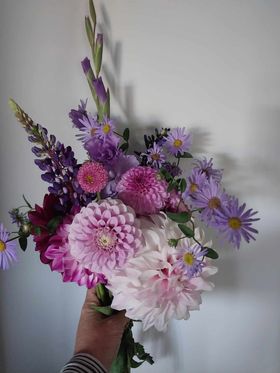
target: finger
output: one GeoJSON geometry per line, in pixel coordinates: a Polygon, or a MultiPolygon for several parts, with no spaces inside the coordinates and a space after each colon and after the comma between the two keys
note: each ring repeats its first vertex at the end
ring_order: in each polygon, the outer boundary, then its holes
{"type": "Polygon", "coordinates": [[[124,310],[123,310],[114,315],[110,317],[113,323],[117,324],[118,325],[123,329],[127,326],[130,321],[130,319],[125,316],[126,311],[124,310]]]}

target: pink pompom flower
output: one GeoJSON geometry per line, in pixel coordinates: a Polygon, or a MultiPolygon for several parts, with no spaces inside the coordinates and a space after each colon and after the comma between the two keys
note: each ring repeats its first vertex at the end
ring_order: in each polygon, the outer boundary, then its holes
{"type": "Polygon", "coordinates": [[[79,183],[81,187],[85,192],[92,193],[100,192],[106,185],[108,181],[108,171],[104,168],[102,164],[96,162],[86,161],[80,168],[78,172],[77,177],[79,183]]]}
{"type": "Polygon", "coordinates": [[[168,199],[169,195],[167,191],[167,182],[161,179],[157,171],[150,167],[138,166],[127,171],[122,177],[117,186],[118,197],[125,203],[131,206],[135,210],[137,214],[143,215],[156,213],[163,209],[168,199]]]}
{"type": "Polygon", "coordinates": [[[50,238],[48,247],[44,254],[46,258],[50,260],[49,264],[52,271],[55,271],[61,273],[63,282],[76,282],[80,286],[84,285],[89,289],[95,286],[99,283],[106,283],[106,279],[104,275],[97,273],[95,273],[85,268],[72,256],[70,252],[70,248],[68,238],[70,226],[73,218],[71,216],[67,216],[59,227],[55,235],[50,238]]]}
{"type": "Polygon", "coordinates": [[[107,199],[98,203],[93,202],[81,209],[80,213],[76,214],[70,227],[69,236],[70,249],[73,256],[78,261],[86,268],[94,272],[100,272],[109,277],[113,269],[122,268],[128,259],[136,253],[142,242],[142,232],[139,226],[138,218],[136,219],[134,210],[117,199],[107,199]]]}

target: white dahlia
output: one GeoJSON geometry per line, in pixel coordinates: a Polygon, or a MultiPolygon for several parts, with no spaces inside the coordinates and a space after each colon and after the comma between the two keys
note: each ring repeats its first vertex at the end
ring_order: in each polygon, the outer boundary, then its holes
{"type": "MultiPolygon", "coordinates": [[[[210,265],[210,261],[206,261],[200,273],[195,277],[189,278],[186,273],[181,267],[177,265],[178,259],[178,248],[170,247],[167,242],[169,238],[179,237],[181,234],[178,228],[177,224],[168,219],[165,214],[162,213],[148,218],[141,218],[141,226],[143,233],[145,244],[142,249],[138,251],[134,257],[130,259],[122,269],[114,272],[111,278],[108,287],[112,292],[114,296],[112,307],[118,310],[126,309],[126,316],[132,319],[143,321],[143,329],[146,330],[153,326],[160,331],[166,331],[168,322],[171,318],[180,319],[189,319],[189,311],[198,309],[201,302],[201,292],[207,290],[212,290],[213,284],[207,281],[207,277],[215,273],[217,269],[210,265]]],[[[190,247],[196,243],[191,239],[180,240],[180,246],[186,245],[190,247]]],[[[203,239],[197,229],[196,234],[197,238],[203,239]]]]}

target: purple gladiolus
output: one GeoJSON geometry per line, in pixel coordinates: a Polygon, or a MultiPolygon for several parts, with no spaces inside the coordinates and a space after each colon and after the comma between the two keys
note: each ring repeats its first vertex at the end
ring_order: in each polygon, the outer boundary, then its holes
{"type": "Polygon", "coordinates": [[[93,85],[96,93],[101,103],[104,104],[107,100],[107,95],[103,82],[102,77],[100,77],[98,78],[93,80],[93,85]]]}
{"type": "Polygon", "coordinates": [[[89,59],[87,58],[89,57],[85,57],[84,60],[81,61],[81,63],[84,73],[87,74],[91,67],[91,64],[89,59]]]}

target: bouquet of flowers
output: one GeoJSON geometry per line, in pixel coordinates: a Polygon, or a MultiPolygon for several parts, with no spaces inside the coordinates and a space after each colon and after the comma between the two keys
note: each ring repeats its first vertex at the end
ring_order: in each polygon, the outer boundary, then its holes
{"type": "Polygon", "coordinates": [[[94,288],[100,300],[100,306],[94,308],[106,316],[124,309],[131,321],[124,333],[119,353],[112,367],[114,373],[127,372],[145,362],[153,363],[152,357],[133,339],[132,328],[134,321],[142,321],[144,330],[154,327],[160,331],[165,331],[170,319],[188,319],[190,311],[199,309],[202,291],[212,290],[213,285],[207,278],[218,271],[212,262],[219,256],[201,227],[209,226],[234,247],[239,248],[242,240],[249,242],[258,231],[251,225],[258,219],[255,212],[239,202],[237,198],[227,194],[221,184],[222,170],[214,168],[212,159],[194,159],[191,153],[192,135],[184,128],[162,128],[144,137],[143,149],[130,149],[130,131],[128,127],[120,134],[116,121],[110,116],[110,92],[105,88],[101,75],[103,44],[103,35],[96,32],[96,14],[93,2],[89,0],[90,16],[85,18],[86,30],[92,53],[92,64],[87,57],[82,62],[82,68],[87,79],[97,111],[92,115],[87,108],[87,101],[81,101],[77,109],[72,109],[68,115],[87,154],[87,160],[79,164],[70,146],[65,146],[42,126],[36,123],[11,98],[10,107],[28,135],[28,140],[34,144],[32,151],[36,157],[35,162],[42,172],[42,179],[50,185],[41,205],[32,206],[24,196],[25,205],[9,211],[13,221],[17,226],[16,235],[11,234],[0,224],[0,268],[7,269],[16,260],[15,239],[23,250],[27,249],[27,236],[32,235],[42,263],[49,265],[52,271],[60,272],[64,282],[75,282],[88,288],[94,288]],[[188,165],[188,172],[181,167],[183,158],[188,165]]]}

